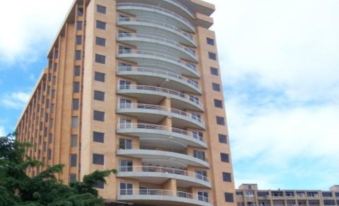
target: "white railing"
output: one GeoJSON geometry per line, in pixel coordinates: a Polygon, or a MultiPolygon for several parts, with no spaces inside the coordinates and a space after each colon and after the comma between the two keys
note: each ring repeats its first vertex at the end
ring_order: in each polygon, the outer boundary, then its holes
{"type": "Polygon", "coordinates": [[[154,9],[154,10],[163,12],[171,15],[183,22],[184,24],[194,31],[195,29],[192,23],[183,17],[174,12],[171,11],[157,6],[147,4],[135,3],[118,3],[118,7],[125,6],[134,6],[141,7],[149,9],[154,9]]]}
{"type": "Polygon", "coordinates": [[[168,76],[185,82],[193,86],[197,89],[200,89],[199,84],[196,80],[189,79],[176,73],[168,71],[163,71],[165,70],[151,68],[141,67],[122,66],[119,66],[118,69],[119,72],[130,72],[134,71],[135,72],[139,72],[143,74],[148,73],[152,73],[152,74],[168,76]]]}
{"type": "Polygon", "coordinates": [[[156,40],[161,42],[166,43],[173,45],[179,49],[190,54],[191,55],[195,58],[196,58],[196,54],[195,49],[184,46],[177,41],[172,40],[170,39],[157,36],[149,35],[145,35],[134,33],[119,33],[118,36],[120,38],[128,38],[132,37],[137,38],[143,38],[152,40],[156,40]]]}
{"type": "Polygon", "coordinates": [[[196,114],[188,113],[184,111],[177,109],[172,108],[171,111],[171,113],[179,115],[192,120],[200,123],[204,123],[203,122],[201,119],[200,115],[196,114]]]}
{"type": "Polygon", "coordinates": [[[189,9],[184,5],[178,1],[176,0],[165,0],[163,1],[169,2],[176,5],[176,6],[180,8],[190,15],[192,17],[194,17],[194,14],[189,10],[191,9],[189,9]]]}
{"type": "Polygon", "coordinates": [[[153,21],[146,19],[140,19],[125,17],[119,17],[118,19],[118,23],[128,22],[131,21],[143,23],[149,23],[158,25],[168,29],[171,29],[183,35],[187,38],[192,42],[195,43],[193,35],[178,28],[178,27],[168,24],[161,23],[158,21],[153,21]]]}
{"type": "Polygon", "coordinates": [[[154,166],[132,166],[134,167],[128,166],[120,166],[119,168],[119,172],[143,172],[158,173],[162,173],[178,175],[186,176],[195,178],[199,180],[204,180],[202,181],[208,182],[208,178],[205,176],[197,173],[175,168],[164,167],[154,166]]]}
{"type": "Polygon", "coordinates": [[[137,90],[148,91],[164,93],[167,95],[171,95],[185,100],[186,101],[188,101],[196,105],[201,108],[202,108],[202,106],[200,102],[196,97],[197,96],[191,96],[181,92],[165,88],[158,87],[146,85],[120,85],[119,88],[119,90],[137,90]]]}
{"type": "Polygon", "coordinates": [[[127,124],[119,124],[116,126],[120,129],[145,129],[156,130],[172,132],[187,136],[188,137],[194,140],[197,140],[204,143],[203,138],[198,138],[195,136],[194,136],[192,132],[185,130],[177,128],[163,126],[163,125],[150,124],[146,123],[131,123],[127,124]]]}
{"type": "Polygon", "coordinates": [[[120,103],[119,105],[119,109],[137,109],[154,110],[163,111],[167,111],[167,108],[166,107],[162,107],[158,105],[146,104],[130,103],[120,103]]]}

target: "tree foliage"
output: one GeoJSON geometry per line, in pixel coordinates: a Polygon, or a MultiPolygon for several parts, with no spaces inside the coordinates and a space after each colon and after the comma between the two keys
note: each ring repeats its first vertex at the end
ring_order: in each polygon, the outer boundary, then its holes
{"type": "Polygon", "coordinates": [[[46,169],[35,176],[28,176],[26,172],[28,168],[36,168],[42,166],[42,163],[27,156],[25,156],[26,150],[30,145],[25,143],[21,143],[15,140],[15,134],[11,134],[5,137],[0,137],[0,206],[104,206],[103,199],[99,197],[97,191],[94,187],[98,181],[105,182],[105,177],[108,177],[110,174],[115,172],[114,170],[100,171],[96,171],[84,177],[82,182],[74,182],[69,185],[65,185],[56,178],[56,174],[61,173],[63,168],[62,165],[51,166],[46,169]]]}

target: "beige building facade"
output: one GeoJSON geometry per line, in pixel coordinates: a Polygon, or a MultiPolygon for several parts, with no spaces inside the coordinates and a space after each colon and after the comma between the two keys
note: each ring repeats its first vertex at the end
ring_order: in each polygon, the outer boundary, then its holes
{"type": "MultiPolygon", "coordinates": [[[[215,6],[200,0],[76,0],[52,46],[48,55],[48,66],[43,72],[34,92],[17,126],[18,140],[31,143],[35,146],[27,151],[30,156],[40,160],[46,165],[65,164],[63,173],[58,177],[66,183],[81,179],[85,175],[97,170],[117,169],[118,173],[107,178],[107,184],[98,183],[97,188],[105,200],[143,205],[182,206],[214,206],[235,205],[235,192],[221,78],[214,32],[210,30],[214,20],[209,16],[215,11],[215,6]]],[[[32,175],[37,174],[41,169],[27,171],[32,175]]]]}
{"type": "Polygon", "coordinates": [[[236,191],[236,201],[238,206],[339,206],[339,185],[332,186],[328,191],[314,190],[259,190],[257,184],[242,184],[236,191]]]}

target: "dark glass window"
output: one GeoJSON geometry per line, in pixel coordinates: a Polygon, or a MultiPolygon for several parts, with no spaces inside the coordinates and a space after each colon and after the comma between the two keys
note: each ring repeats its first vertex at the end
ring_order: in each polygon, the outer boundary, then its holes
{"type": "Polygon", "coordinates": [[[93,141],[95,142],[104,143],[104,138],[105,134],[102,132],[98,132],[94,131],[93,134],[93,141]]]}
{"type": "Polygon", "coordinates": [[[92,161],[93,164],[102,165],[104,165],[104,155],[102,154],[93,154],[92,161]]]}
{"type": "Polygon", "coordinates": [[[214,106],[218,108],[223,108],[223,104],[222,100],[214,99],[214,106]]]}
{"type": "Polygon", "coordinates": [[[102,181],[97,181],[95,185],[93,186],[96,188],[100,189],[104,189],[104,184],[106,184],[102,181]]]}
{"type": "Polygon", "coordinates": [[[79,109],[79,105],[80,105],[79,99],[73,99],[72,102],[72,109],[74,110],[78,110],[79,109]]]}
{"type": "Polygon", "coordinates": [[[81,72],[80,66],[75,66],[74,69],[74,76],[80,76],[81,72]]]}
{"type": "Polygon", "coordinates": [[[232,180],[231,173],[225,172],[224,171],[222,177],[223,175],[223,181],[226,182],[231,182],[232,180]]]}
{"type": "Polygon", "coordinates": [[[234,200],[233,193],[227,193],[225,192],[224,194],[225,198],[225,202],[234,202],[234,200]]]}
{"type": "Polygon", "coordinates": [[[106,62],[106,57],[104,55],[96,54],[95,57],[95,62],[98,63],[105,64],[106,62]]]}
{"type": "Polygon", "coordinates": [[[133,193],[133,185],[129,183],[120,183],[120,195],[132,195],[133,193]]]}
{"type": "Polygon", "coordinates": [[[216,119],[217,124],[220,125],[225,125],[225,118],[223,117],[217,116],[216,119]]]}
{"type": "Polygon", "coordinates": [[[70,157],[70,166],[72,167],[76,167],[77,165],[77,154],[71,154],[70,157]]]}
{"type": "Polygon", "coordinates": [[[76,93],[80,92],[80,83],[78,82],[73,82],[73,92],[76,93]]]}
{"type": "Polygon", "coordinates": [[[219,75],[219,70],[217,68],[211,67],[210,70],[211,74],[217,76],[219,75]]]}
{"type": "Polygon", "coordinates": [[[77,147],[78,141],[78,136],[76,135],[71,135],[71,144],[70,142],[71,146],[72,147],[77,147]]]}
{"type": "Polygon", "coordinates": [[[72,173],[69,175],[69,179],[70,183],[76,182],[77,180],[76,174],[72,173]]]}
{"type": "Polygon", "coordinates": [[[216,60],[217,58],[217,57],[216,53],[210,52],[208,53],[209,59],[216,60]]]}
{"type": "Polygon", "coordinates": [[[207,38],[207,44],[211,45],[215,45],[215,40],[211,38],[207,38]]]}
{"type": "Polygon", "coordinates": [[[212,89],[215,91],[221,91],[221,89],[220,84],[216,83],[212,83],[212,89]]]}
{"type": "Polygon", "coordinates": [[[76,38],[76,44],[78,45],[82,44],[82,36],[81,35],[77,35],[76,38]]]}
{"type": "Polygon", "coordinates": [[[196,150],[194,150],[193,156],[196,158],[203,160],[205,160],[205,152],[196,150]]]}
{"type": "Polygon", "coordinates": [[[100,101],[104,101],[105,99],[105,93],[101,91],[94,91],[94,99],[100,101]]]}
{"type": "Polygon", "coordinates": [[[82,25],[83,27],[82,21],[77,21],[76,24],[76,29],[78,30],[82,30],[82,25]]]}
{"type": "Polygon", "coordinates": [[[100,72],[95,72],[95,81],[105,82],[105,74],[100,72]]]}
{"type": "Polygon", "coordinates": [[[80,50],[76,50],[75,53],[75,60],[81,60],[81,51],[80,50]]]}
{"type": "Polygon", "coordinates": [[[327,205],[331,206],[336,205],[335,200],[330,199],[328,200],[323,200],[324,204],[325,205],[327,205]]]}
{"type": "Polygon", "coordinates": [[[222,134],[218,134],[218,138],[220,143],[228,144],[227,143],[227,135],[222,134]]]}
{"type": "Polygon", "coordinates": [[[322,192],[322,196],[325,197],[332,197],[332,192],[322,192]]]}
{"type": "Polygon", "coordinates": [[[106,14],[106,7],[101,5],[97,5],[97,12],[99,13],[106,14]]]}
{"type": "Polygon", "coordinates": [[[220,153],[220,157],[222,162],[229,162],[229,155],[225,153],[220,153]]]}
{"type": "Polygon", "coordinates": [[[128,139],[120,139],[119,142],[119,148],[122,149],[132,149],[132,140],[128,139]]]}
{"type": "Polygon", "coordinates": [[[133,161],[131,160],[121,160],[120,163],[120,171],[123,171],[121,172],[126,171],[124,172],[129,171],[133,171],[133,161]]]}
{"type": "Polygon", "coordinates": [[[106,44],[106,39],[105,38],[97,37],[96,38],[96,45],[103,46],[107,45],[106,44]]]}
{"type": "Polygon", "coordinates": [[[106,23],[102,21],[98,20],[96,22],[96,28],[99,29],[106,30],[106,23]]]}
{"type": "Polygon", "coordinates": [[[105,119],[105,113],[101,111],[94,111],[93,114],[94,120],[99,121],[104,121],[105,119]]]}

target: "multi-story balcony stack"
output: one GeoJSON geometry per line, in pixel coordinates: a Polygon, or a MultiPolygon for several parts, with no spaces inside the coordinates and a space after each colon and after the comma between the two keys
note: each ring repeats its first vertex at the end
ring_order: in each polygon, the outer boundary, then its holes
{"type": "MultiPolygon", "coordinates": [[[[98,183],[97,189],[106,200],[131,203],[135,205],[213,206],[234,205],[234,187],[231,160],[220,73],[214,32],[210,30],[214,20],[209,16],[215,11],[214,6],[201,0],[76,0],[48,54],[49,64],[18,124],[18,140],[31,142],[35,145],[27,153],[41,160],[47,165],[64,164],[65,168],[59,178],[65,182],[69,182],[80,179],[85,175],[96,170],[117,169],[118,173],[108,178],[106,184],[98,183]]],[[[40,171],[30,170],[29,174],[33,175],[40,171]]]]}

